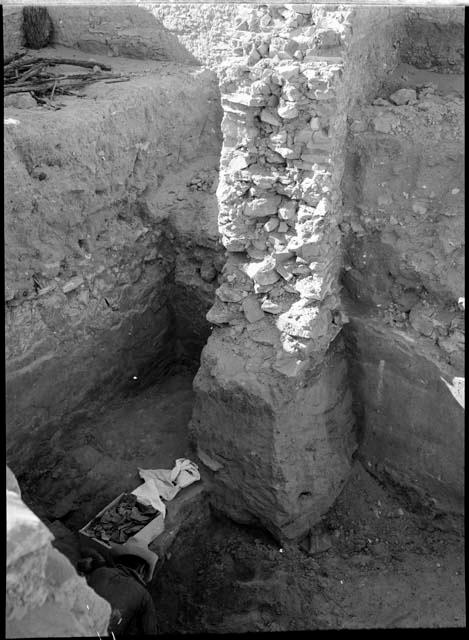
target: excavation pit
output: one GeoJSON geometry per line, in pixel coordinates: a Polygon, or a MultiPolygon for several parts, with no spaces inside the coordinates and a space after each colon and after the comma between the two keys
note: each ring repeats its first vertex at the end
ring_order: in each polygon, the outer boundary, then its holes
{"type": "MultiPolygon", "coordinates": [[[[138,468],[170,469],[181,456],[197,461],[203,478],[170,502],[163,532],[149,546],[160,558],[151,588],[162,632],[229,632],[351,628],[464,626],[463,507],[464,249],[463,110],[463,15],[459,9],[386,7],[332,8],[309,5],[209,6],[171,3],[138,8],[50,7],[53,42],[15,61],[18,79],[9,72],[5,100],[7,461],[20,483],[22,503],[14,479],[9,478],[8,618],[11,637],[30,636],[32,619],[44,637],[56,628],[78,635],[106,630],[106,604],[83,590],[84,582],[49,541],[76,565],[79,556],[78,531],[119,494],[132,491],[139,483],[138,468]],[[66,94],[71,73],[94,78],[66,94]],[[97,608],[90,614],[70,596],[76,591],[97,608]],[[21,518],[29,525],[27,541],[17,532],[21,518]],[[57,604],[57,584],[69,594],[57,604]],[[89,64],[78,71],[70,60],[89,64]]],[[[18,53],[24,43],[21,12],[13,8],[5,14],[6,54],[18,53]]]]}

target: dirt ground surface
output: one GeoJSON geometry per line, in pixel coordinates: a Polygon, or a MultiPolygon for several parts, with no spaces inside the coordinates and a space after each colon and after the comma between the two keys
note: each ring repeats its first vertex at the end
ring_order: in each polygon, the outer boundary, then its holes
{"type": "MultiPolygon", "coordinates": [[[[134,374],[157,380],[166,373],[166,365],[179,356],[173,352],[177,338],[183,350],[201,348],[209,328],[205,316],[216,285],[217,268],[212,265],[217,251],[216,196],[209,191],[216,182],[219,153],[221,108],[215,74],[196,66],[93,55],[63,47],[41,49],[41,56],[92,60],[108,64],[113,71],[127,74],[130,81],[108,84],[104,80],[88,85],[75,96],[56,95],[50,108],[39,106],[29,94],[16,94],[7,98],[29,100],[29,107],[5,107],[5,182],[6,186],[5,244],[8,458],[15,474],[26,474],[36,460],[36,439],[51,439],[58,423],[96,400],[102,404],[127,384],[134,374]],[[188,298],[194,303],[180,322],[170,319],[182,305],[186,310],[188,298]],[[210,225],[213,229],[210,238],[205,230],[210,225]],[[200,266],[207,281],[196,271],[200,266]]],[[[78,73],[81,67],[62,65],[56,71],[78,73]]]]}
{"type": "MultiPolygon", "coordinates": [[[[261,529],[239,526],[215,513],[210,517],[202,513],[199,522],[181,529],[165,558],[161,558],[152,587],[162,633],[228,633],[325,629],[433,627],[460,627],[465,626],[464,555],[461,519],[423,509],[412,496],[392,487],[383,487],[357,460],[350,480],[334,506],[308,540],[283,548],[261,529]]],[[[144,390],[137,388],[76,430],[67,430],[67,439],[56,443],[63,455],[53,470],[45,459],[38,458],[38,465],[22,492],[56,536],[55,546],[75,564],[80,555],[77,530],[121,491],[138,486],[137,467],[170,468],[175,458],[188,454],[187,426],[192,410],[193,396],[191,375],[180,373],[144,390]],[[86,483],[95,485],[98,478],[101,489],[99,495],[88,492],[86,483]]]]}
{"type": "Polygon", "coordinates": [[[465,622],[464,561],[462,522],[452,517],[422,510],[412,499],[395,489],[383,488],[357,461],[350,481],[332,509],[323,520],[321,530],[312,535],[312,543],[282,548],[260,530],[238,526],[217,516],[179,535],[171,550],[171,556],[158,572],[153,586],[161,633],[211,633],[332,629],[464,627],[465,622]]]}
{"type": "MultiPolygon", "coordinates": [[[[350,480],[334,506],[308,540],[283,548],[261,529],[239,526],[215,513],[181,529],[165,559],[161,561],[152,586],[162,633],[227,633],[321,629],[436,627],[461,627],[465,625],[464,557],[462,519],[424,509],[412,496],[396,488],[382,486],[357,460],[350,480]]],[[[130,490],[139,484],[137,468],[171,468],[175,458],[188,454],[187,428],[193,404],[192,377],[182,372],[143,390],[137,388],[94,417],[56,440],[62,456],[55,459],[54,469],[45,458],[38,457],[38,465],[22,489],[26,500],[57,536],[55,545],[75,563],[80,554],[76,531],[122,490],[130,490]],[[99,496],[86,488],[99,482],[99,496]]]]}
{"type": "Polygon", "coordinates": [[[134,490],[141,482],[137,468],[172,468],[176,458],[185,457],[188,444],[187,427],[191,415],[193,399],[192,376],[186,373],[179,373],[168,377],[159,384],[138,391],[138,379],[135,390],[115,401],[92,419],[85,419],[75,428],[65,428],[58,433],[53,454],[48,446],[44,446],[45,453],[38,452],[36,469],[32,469],[21,484],[25,501],[54,530],[55,525],[59,534],[64,533],[63,526],[72,531],[76,531],[83,526],[107,504],[123,491],[134,490]]]}

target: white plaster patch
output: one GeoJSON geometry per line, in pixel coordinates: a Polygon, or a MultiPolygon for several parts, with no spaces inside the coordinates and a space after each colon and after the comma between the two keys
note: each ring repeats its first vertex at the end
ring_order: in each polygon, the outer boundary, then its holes
{"type": "Polygon", "coordinates": [[[458,403],[464,410],[465,407],[465,377],[454,377],[452,383],[447,382],[441,375],[440,377],[441,379],[449,389],[451,393],[458,403]]]}

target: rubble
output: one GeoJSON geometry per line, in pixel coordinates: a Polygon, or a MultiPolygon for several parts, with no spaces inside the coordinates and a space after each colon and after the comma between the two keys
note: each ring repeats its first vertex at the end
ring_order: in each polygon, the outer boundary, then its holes
{"type": "Polygon", "coordinates": [[[389,97],[390,101],[397,105],[403,105],[411,103],[417,101],[417,95],[415,89],[403,89],[398,90],[389,97]]]}

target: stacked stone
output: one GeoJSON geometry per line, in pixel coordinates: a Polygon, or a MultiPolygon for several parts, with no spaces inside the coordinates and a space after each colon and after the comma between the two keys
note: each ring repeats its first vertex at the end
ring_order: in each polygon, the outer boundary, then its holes
{"type": "Polygon", "coordinates": [[[321,5],[301,4],[277,4],[275,5],[261,5],[254,7],[247,5],[240,6],[238,19],[235,24],[235,29],[231,35],[231,45],[236,56],[247,56],[247,63],[252,65],[262,58],[269,57],[275,61],[293,59],[301,60],[319,55],[324,48],[330,50],[336,47],[340,47],[347,33],[347,19],[350,14],[349,10],[330,10],[321,5]]]}
{"type": "Polygon", "coordinates": [[[257,22],[263,28],[272,27],[267,35],[251,34],[251,46],[245,45],[242,53],[249,54],[234,65],[232,60],[219,70],[224,116],[222,126],[224,138],[217,195],[219,203],[219,227],[228,256],[216,302],[207,317],[212,324],[236,326],[238,335],[242,328],[262,321],[266,332],[277,334],[270,360],[272,369],[288,376],[296,376],[306,367],[311,354],[323,355],[341,327],[342,319],[338,300],[339,242],[340,238],[332,194],[335,181],[333,160],[337,113],[337,88],[340,83],[343,61],[338,54],[347,31],[343,13],[332,17],[329,13],[314,27],[311,5],[276,5],[252,9],[251,21],[246,20],[248,27],[257,22]]]}
{"type": "Polygon", "coordinates": [[[341,255],[339,228],[341,209],[339,185],[344,161],[339,157],[345,143],[347,91],[342,80],[343,53],[349,34],[347,14],[311,5],[263,5],[246,9],[239,55],[217,68],[224,112],[222,127],[224,136],[217,193],[220,235],[228,253],[214,305],[206,316],[216,327],[203,350],[200,369],[194,381],[196,398],[191,422],[200,455],[215,475],[211,499],[215,506],[241,522],[260,522],[281,540],[302,536],[325,513],[339,493],[350,468],[351,455],[355,446],[351,400],[342,343],[336,339],[343,319],[338,298],[341,255]]]}
{"type": "Polygon", "coordinates": [[[321,48],[339,46],[347,30],[346,21],[350,11],[330,11],[325,6],[310,4],[278,4],[263,5],[228,3],[224,4],[202,3],[175,3],[142,3],[164,26],[176,36],[193,55],[205,65],[215,70],[228,58],[240,59],[244,57],[248,65],[253,65],[263,58],[269,57],[275,61],[294,58],[300,60],[305,57],[317,55],[321,48]]]}

